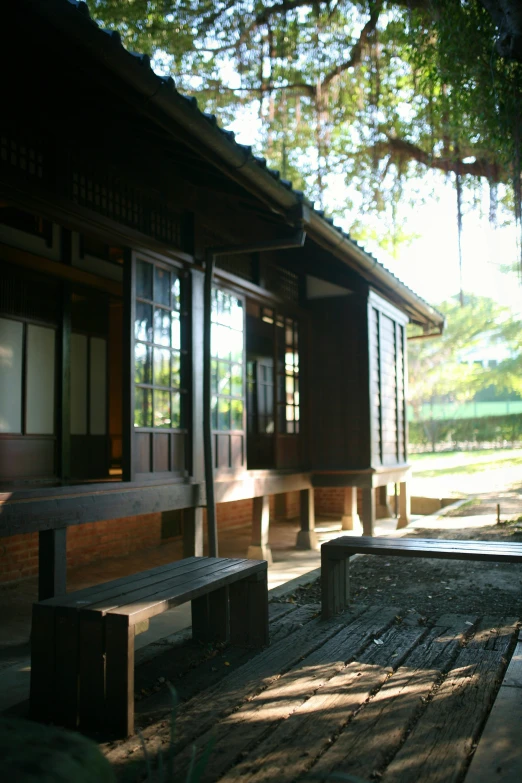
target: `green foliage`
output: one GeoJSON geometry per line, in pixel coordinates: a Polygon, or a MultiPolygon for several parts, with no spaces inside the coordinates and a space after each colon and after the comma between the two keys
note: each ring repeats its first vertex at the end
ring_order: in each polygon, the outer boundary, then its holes
{"type": "Polygon", "coordinates": [[[99,749],[96,743],[79,734],[52,726],[46,726],[33,722],[3,717],[0,720],[0,751],[2,780],[20,783],[96,783],[114,783],[115,779],[111,766],[99,749]]]}
{"type": "Polygon", "coordinates": [[[410,423],[409,428],[409,441],[411,446],[418,447],[435,451],[437,446],[455,447],[459,445],[467,444],[467,448],[471,444],[478,446],[485,443],[502,445],[522,442],[522,414],[471,419],[419,421],[410,423]]]}
{"type": "Polygon", "coordinates": [[[471,400],[479,390],[493,386],[500,390],[508,385],[503,363],[494,370],[475,364],[463,363],[463,354],[488,339],[491,343],[497,340],[513,346],[513,335],[520,333],[520,321],[512,318],[508,309],[498,305],[490,298],[465,293],[463,307],[458,296],[437,305],[437,309],[446,316],[447,324],[441,337],[408,341],[409,398],[416,419],[420,418],[421,404],[429,402],[463,402],[471,400]]]}
{"type": "MultiPolygon", "coordinates": [[[[419,181],[427,167],[460,176],[472,197],[479,179],[492,185],[492,218],[498,202],[509,208],[520,204],[520,112],[522,89],[522,63],[500,58],[495,45],[498,30],[479,0],[295,0],[264,4],[258,0],[88,0],[91,13],[101,24],[119,30],[127,47],[150,54],[157,69],[173,76],[179,88],[198,97],[203,108],[218,114],[225,126],[245,108],[260,118],[261,146],[271,165],[322,205],[333,173],[342,173],[351,195],[347,204],[337,205],[337,212],[352,208],[366,215],[369,211],[386,215],[389,228],[379,237],[394,247],[405,235],[396,206],[406,198],[405,182],[419,181]],[[497,187],[515,182],[515,199],[510,188],[497,187]]],[[[420,188],[408,189],[408,199],[420,200],[420,188]]]]}

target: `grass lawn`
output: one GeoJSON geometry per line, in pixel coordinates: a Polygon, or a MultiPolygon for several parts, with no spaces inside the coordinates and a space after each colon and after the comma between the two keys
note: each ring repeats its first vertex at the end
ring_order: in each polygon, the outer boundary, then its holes
{"type": "Polygon", "coordinates": [[[507,449],[505,450],[491,450],[448,452],[433,454],[410,455],[410,462],[412,466],[412,494],[429,497],[464,497],[471,494],[506,489],[517,484],[522,484],[522,449],[507,449]]]}

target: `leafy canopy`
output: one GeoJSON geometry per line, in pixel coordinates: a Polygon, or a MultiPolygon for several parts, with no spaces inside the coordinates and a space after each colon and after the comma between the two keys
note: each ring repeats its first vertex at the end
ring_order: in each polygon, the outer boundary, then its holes
{"type": "MultiPolygon", "coordinates": [[[[341,175],[348,187],[348,202],[337,206],[340,213],[355,205],[360,212],[386,212],[391,218],[391,230],[404,234],[396,208],[405,199],[405,183],[419,183],[407,189],[409,199],[421,199],[420,177],[429,168],[456,177],[458,188],[473,195],[485,182],[491,190],[491,215],[495,215],[498,202],[520,215],[520,111],[522,91],[522,62],[507,57],[499,42],[497,16],[484,6],[500,6],[499,0],[257,0],[88,0],[90,12],[102,24],[120,32],[125,46],[151,55],[156,70],[171,74],[180,90],[197,96],[203,109],[216,113],[225,126],[243,111],[256,118],[264,155],[295,187],[304,188],[319,205],[324,207],[328,188],[341,175]]],[[[501,0],[507,6],[518,0],[501,0]]]]}

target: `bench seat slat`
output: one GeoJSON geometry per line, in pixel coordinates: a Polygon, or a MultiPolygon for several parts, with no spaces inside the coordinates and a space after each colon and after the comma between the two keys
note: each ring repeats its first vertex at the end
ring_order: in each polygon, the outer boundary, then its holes
{"type": "MultiPolygon", "coordinates": [[[[125,591],[119,591],[117,595],[108,597],[98,602],[79,608],[104,613],[111,611],[115,611],[120,607],[136,602],[142,603],[153,599],[159,593],[171,593],[176,596],[182,595],[190,584],[204,575],[208,582],[213,582],[229,564],[222,559],[215,563],[211,563],[210,568],[202,567],[195,571],[193,570],[188,573],[179,573],[175,571],[170,575],[149,584],[140,585],[125,591]]],[[[249,563],[253,561],[233,561],[237,565],[249,563]]]]}
{"type": "Polygon", "coordinates": [[[134,598],[127,605],[118,607],[108,611],[107,614],[115,614],[129,617],[129,624],[133,625],[161,613],[167,609],[194,599],[208,592],[209,584],[214,590],[237,581],[239,577],[243,579],[256,574],[266,572],[266,563],[262,561],[251,561],[246,561],[250,567],[243,566],[237,563],[224,568],[217,574],[211,576],[207,575],[195,579],[188,585],[183,585],[183,589],[167,588],[153,596],[143,597],[143,599],[134,598]]]}
{"type": "Polygon", "coordinates": [[[156,576],[160,577],[163,573],[172,571],[175,566],[187,570],[196,566],[202,561],[206,561],[211,558],[191,557],[183,560],[168,563],[133,575],[129,575],[103,583],[91,586],[63,595],[55,596],[38,603],[48,606],[70,606],[80,601],[86,601],[83,606],[107,596],[118,594],[119,587],[127,588],[134,583],[138,584],[151,577],[156,576]],[[100,598],[94,597],[100,594],[100,598]]]}
{"type": "Polygon", "coordinates": [[[389,555],[402,555],[412,557],[424,557],[497,561],[516,562],[522,558],[522,544],[501,542],[462,541],[439,539],[395,539],[345,536],[322,545],[329,555],[334,557],[336,553],[341,557],[346,557],[348,552],[389,555]]]}
{"type": "Polygon", "coordinates": [[[130,593],[149,590],[153,593],[155,588],[170,582],[174,579],[189,580],[202,572],[209,573],[219,572],[223,566],[222,559],[201,557],[186,565],[182,565],[183,561],[177,561],[158,573],[152,573],[144,572],[144,578],[137,580],[132,580],[128,583],[119,584],[108,589],[103,585],[99,585],[99,591],[91,593],[88,597],[81,598],[72,593],[67,603],[71,608],[81,609],[98,608],[103,604],[114,607],[127,602],[127,597],[130,593]]]}

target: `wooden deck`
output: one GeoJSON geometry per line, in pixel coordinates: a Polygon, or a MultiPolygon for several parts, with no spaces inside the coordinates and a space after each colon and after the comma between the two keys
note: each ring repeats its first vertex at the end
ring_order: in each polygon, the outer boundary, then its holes
{"type": "MultiPolygon", "coordinates": [[[[406,610],[361,605],[328,621],[320,619],[320,606],[295,607],[292,603],[271,603],[271,646],[261,652],[224,650],[213,656],[208,649],[180,646],[144,663],[137,673],[138,682],[145,683],[147,668],[153,665],[177,686],[183,699],[176,721],[175,766],[181,780],[190,764],[195,744],[198,756],[211,740],[214,744],[202,781],[254,783],[296,781],[309,774],[316,780],[328,780],[334,770],[388,783],[449,783],[463,780],[518,638],[518,624],[514,618],[443,615],[428,624],[416,613],[406,610]]],[[[168,748],[170,721],[160,717],[160,693],[138,702],[143,736],[150,755],[168,748]]],[[[106,745],[105,750],[123,780],[130,771],[129,766],[141,754],[137,737],[122,743],[106,745]]]]}

